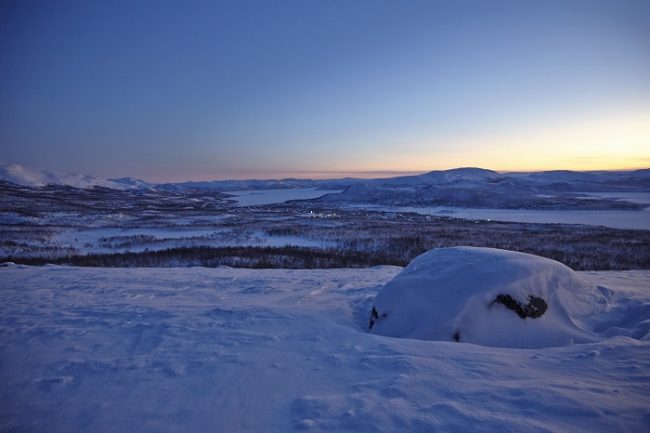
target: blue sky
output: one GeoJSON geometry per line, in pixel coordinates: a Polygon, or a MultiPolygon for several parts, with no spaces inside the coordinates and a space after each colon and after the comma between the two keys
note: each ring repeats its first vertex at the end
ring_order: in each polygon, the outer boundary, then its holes
{"type": "Polygon", "coordinates": [[[5,1],[0,4],[0,140],[4,162],[111,177],[130,175],[154,181],[262,177],[327,177],[479,166],[500,170],[629,168],[650,167],[650,13],[649,1],[301,1],[42,1],[5,1]]]}

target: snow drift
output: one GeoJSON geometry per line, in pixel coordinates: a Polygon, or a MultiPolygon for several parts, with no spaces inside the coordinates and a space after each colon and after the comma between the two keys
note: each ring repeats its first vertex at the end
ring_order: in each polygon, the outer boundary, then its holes
{"type": "Polygon", "coordinates": [[[584,320],[606,307],[606,300],[596,287],[582,281],[573,270],[553,260],[528,254],[488,248],[458,247],[431,250],[417,257],[399,274],[382,288],[375,300],[369,323],[370,332],[387,336],[412,338],[424,340],[442,340],[467,342],[489,346],[530,348],[549,347],[595,340],[584,320]]]}

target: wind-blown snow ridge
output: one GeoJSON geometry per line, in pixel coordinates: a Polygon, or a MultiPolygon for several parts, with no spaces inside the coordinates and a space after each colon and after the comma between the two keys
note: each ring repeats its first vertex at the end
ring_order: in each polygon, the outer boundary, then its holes
{"type": "Polygon", "coordinates": [[[6,181],[23,186],[34,187],[41,187],[49,185],[62,185],[82,189],[87,189],[95,187],[100,187],[121,190],[146,188],[150,185],[141,180],[130,178],[112,179],[108,179],[87,175],[57,172],[22,166],[18,164],[0,163],[0,180],[6,181]]]}

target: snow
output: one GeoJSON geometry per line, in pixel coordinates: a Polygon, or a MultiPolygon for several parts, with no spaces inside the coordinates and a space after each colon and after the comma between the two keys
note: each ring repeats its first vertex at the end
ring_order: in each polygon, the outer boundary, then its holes
{"type": "Polygon", "coordinates": [[[144,227],[134,228],[103,227],[101,228],[77,229],[64,229],[50,238],[51,244],[66,248],[72,248],[81,253],[92,253],[155,250],[159,250],[184,245],[183,241],[188,243],[195,241],[208,245],[210,238],[230,231],[222,228],[202,228],[184,227],[148,228],[144,227]]]}
{"type": "Polygon", "coordinates": [[[375,307],[378,314],[371,332],[387,336],[446,341],[456,340],[489,346],[538,348],[593,341],[595,337],[585,322],[606,308],[606,298],[597,288],[584,282],[569,268],[559,262],[533,255],[490,248],[456,247],[433,249],[417,257],[380,291],[375,301],[375,307]],[[514,311],[495,301],[504,295],[525,306],[533,296],[546,304],[541,317],[521,317],[514,311]]]}
{"type": "Polygon", "coordinates": [[[120,190],[137,189],[149,187],[150,185],[143,181],[131,178],[124,178],[112,180],[86,175],[50,171],[29,167],[22,166],[17,164],[0,163],[0,179],[23,186],[34,187],[41,187],[51,184],[64,185],[76,188],[87,189],[95,187],[102,187],[120,190]]]}
{"type": "Polygon", "coordinates": [[[577,273],[588,285],[600,285],[607,307],[593,318],[595,340],[589,343],[532,349],[518,349],[449,342],[387,337],[366,332],[368,313],[379,290],[402,270],[394,267],[329,270],[264,270],[184,268],[172,269],[103,269],[50,266],[37,268],[8,264],[0,269],[0,431],[97,432],[288,432],[292,431],[335,432],[453,432],[478,431],[584,432],[647,431],[650,423],[650,340],[638,332],[650,318],[650,271],[577,273]]]}
{"type": "Polygon", "coordinates": [[[70,248],[80,253],[97,253],[152,251],[172,248],[194,246],[210,246],[214,247],[233,246],[264,246],[275,247],[294,246],[323,248],[336,246],[333,242],[318,240],[297,236],[272,236],[261,230],[255,231],[245,234],[236,234],[231,228],[223,227],[209,227],[205,228],[195,227],[176,226],[176,227],[148,227],[129,228],[111,227],[80,229],[63,229],[49,239],[49,244],[62,248],[70,248]]]}
{"type": "Polygon", "coordinates": [[[152,228],[141,227],[135,228],[105,227],[101,228],[79,229],[64,231],[52,240],[65,245],[70,244],[79,247],[86,243],[97,243],[102,238],[110,238],[112,237],[125,238],[136,236],[150,236],[159,239],[179,239],[209,236],[226,230],[219,228],[184,228],[180,229],[176,227],[152,228]]]}

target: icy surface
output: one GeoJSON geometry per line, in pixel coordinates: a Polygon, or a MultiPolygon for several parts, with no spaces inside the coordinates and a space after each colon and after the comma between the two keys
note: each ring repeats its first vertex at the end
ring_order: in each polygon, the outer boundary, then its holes
{"type": "Polygon", "coordinates": [[[374,305],[377,316],[372,328],[373,333],[390,336],[446,341],[456,340],[489,346],[534,348],[567,345],[577,342],[594,341],[595,337],[588,323],[591,317],[605,310],[607,303],[605,296],[594,286],[583,281],[571,269],[556,261],[528,254],[490,248],[456,247],[433,249],[417,257],[397,276],[383,287],[376,299],[374,305]],[[541,299],[547,307],[541,316],[521,318],[516,312],[495,301],[504,295],[520,305],[526,305],[533,299],[541,299]]]}
{"type": "Polygon", "coordinates": [[[577,432],[648,431],[650,422],[650,342],[648,338],[650,271],[579,273],[584,280],[600,287],[608,307],[593,319],[598,326],[595,342],[543,349],[517,349],[488,347],[471,344],[385,337],[364,332],[368,312],[380,287],[402,270],[394,267],[353,270],[308,271],[209,269],[108,269],[49,267],[35,268],[7,264],[0,268],[0,431],[92,432],[288,432],[295,431],[336,432],[577,432]]]}
{"type": "Polygon", "coordinates": [[[578,224],[596,226],[602,226],[620,229],[633,229],[650,230],[650,210],[549,210],[465,208],[438,206],[428,207],[364,205],[360,204],[347,207],[354,209],[356,208],[378,210],[389,212],[414,212],[420,214],[442,216],[471,220],[478,220],[552,224],[578,224]]]}

